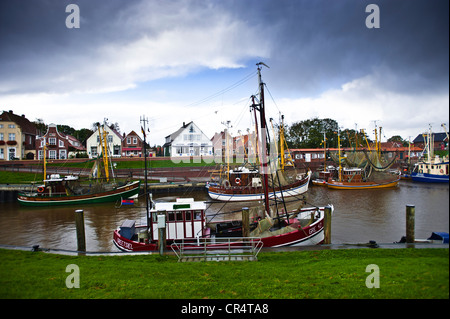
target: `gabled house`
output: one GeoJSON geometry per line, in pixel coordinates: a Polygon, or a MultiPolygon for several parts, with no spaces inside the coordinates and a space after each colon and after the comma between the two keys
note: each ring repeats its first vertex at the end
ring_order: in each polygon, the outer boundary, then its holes
{"type": "MultiPolygon", "coordinates": [[[[440,133],[432,133],[432,137],[434,142],[433,146],[434,150],[441,150],[448,149],[448,140],[447,135],[444,131],[440,133]]],[[[425,140],[423,134],[419,134],[413,141],[414,146],[423,149],[425,148],[425,140]]]]}
{"type": "Polygon", "coordinates": [[[35,124],[31,122],[23,115],[20,116],[15,114],[11,110],[7,112],[5,110],[0,116],[0,160],[10,160],[26,158],[29,159],[34,159],[35,155],[35,150],[36,128],[35,124]]]}
{"type": "Polygon", "coordinates": [[[45,153],[47,159],[67,159],[72,156],[79,152],[85,152],[86,150],[81,143],[75,137],[63,133],[58,131],[56,124],[49,124],[47,131],[44,135],[36,139],[36,145],[37,159],[42,160],[44,157],[44,147],[46,143],[46,155],[45,153]]]}
{"type": "MultiPolygon", "coordinates": [[[[102,125],[103,129],[107,132],[107,140],[108,148],[112,157],[120,157],[122,153],[122,136],[115,130],[106,125],[102,125]]],[[[100,140],[99,131],[97,127],[97,130],[87,139],[86,144],[87,153],[89,158],[96,158],[102,153],[102,149],[100,144],[100,140]]]]}
{"type": "Polygon", "coordinates": [[[132,131],[127,135],[124,134],[122,142],[122,156],[139,156],[139,157],[143,156],[143,140],[139,137],[135,131],[132,131]]]}
{"type": "Polygon", "coordinates": [[[177,131],[165,137],[165,144],[163,145],[164,151],[164,156],[178,157],[187,156],[212,156],[213,149],[212,142],[200,129],[193,121],[186,124],[185,122],[177,131]]]}

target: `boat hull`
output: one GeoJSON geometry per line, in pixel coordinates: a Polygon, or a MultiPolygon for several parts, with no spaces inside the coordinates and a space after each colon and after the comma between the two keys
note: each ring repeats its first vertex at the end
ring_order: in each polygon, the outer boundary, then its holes
{"type": "MultiPolygon", "coordinates": [[[[216,200],[229,202],[238,201],[260,201],[264,200],[264,193],[262,187],[258,188],[240,187],[216,187],[210,186],[208,189],[208,194],[212,199],[216,200]]],[[[307,177],[302,180],[292,184],[284,189],[273,192],[273,190],[269,190],[269,199],[274,199],[275,195],[277,198],[297,196],[304,193],[308,191],[309,184],[310,178],[310,174],[308,174],[307,177]]]]}
{"type": "MultiPolygon", "coordinates": [[[[312,224],[302,228],[299,227],[292,231],[282,234],[264,237],[258,237],[262,242],[264,247],[275,247],[298,246],[305,246],[322,244],[324,240],[324,208],[320,208],[320,217],[312,224]]],[[[113,242],[118,249],[129,252],[150,251],[154,251],[158,250],[158,241],[142,242],[128,239],[122,236],[119,229],[115,229],[113,236],[113,242]]],[[[306,214],[317,210],[315,208],[301,210],[306,214]]],[[[196,239],[191,239],[191,243],[193,248],[198,246],[196,239]]],[[[166,249],[171,249],[171,245],[173,241],[167,241],[166,249]]],[[[136,227],[136,232],[138,233],[140,229],[146,228],[146,226],[136,227]]],[[[211,244],[211,247],[219,247],[220,245],[211,244]]],[[[240,245],[238,241],[235,245],[240,245]]]]}
{"type": "Polygon", "coordinates": [[[371,189],[390,188],[397,187],[399,182],[400,178],[397,179],[393,181],[388,181],[376,183],[377,182],[348,182],[328,181],[327,184],[328,188],[335,189],[350,190],[367,189],[371,189]]]}
{"type": "Polygon", "coordinates": [[[449,175],[428,174],[426,174],[428,173],[412,173],[411,175],[411,179],[416,182],[433,183],[449,183],[449,175]]]}
{"type": "Polygon", "coordinates": [[[45,206],[68,205],[99,203],[116,201],[122,198],[127,198],[132,197],[138,194],[140,189],[140,181],[135,181],[110,191],[103,192],[92,194],[65,196],[53,196],[55,197],[33,195],[29,195],[25,193],[18,193],[18,199],[19,203],[26,206],[45,206]]]}

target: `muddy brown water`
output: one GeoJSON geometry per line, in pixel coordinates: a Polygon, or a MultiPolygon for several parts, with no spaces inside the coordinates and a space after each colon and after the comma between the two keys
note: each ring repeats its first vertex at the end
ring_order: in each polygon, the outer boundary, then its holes
{"type": "MultiPolygon", "coordinates": [[[[372,240],[382,243],[391,243],[399,240],[405,233],[406,216],[405,218],[406,205],[411,204],[416,206],[416,215],[415,226],[416,238],[427,238],[434,231],[449,232],[449,184],[424,184],[401,180],[399,188],[391,189],[345,191],[328,189],[323,187],[311,186],[307,196],[307,206],[333,204],[335,209],[332,220],[332,243],[365,243],[372,240]]],[[[117,203],[109,203],[84,206],[37,208],[20,206],[18,202],[0,203],[0,244],[7,245],[28,246],[39,245],[44,248],[77,250],[74,210],[84,209],[87,251],[115,252],[119,250],[112,244],[113,231],[126,219],[134,219],[139,224],[146,224],[144,201],[139,201],[133,206],[116,207],[117,203]]],[[[215,219],[239,218],[241,214],[222,214],[231,211],[239,210],[243,207],[256,205],[259,203],[238,203],[226,204],[218,202],[213,204],[208,204],[207,216],[216,215],[215,219]]],[[[210,201],[206,191],[155,194],[154,199],[159,201],[164,200],[174,201],[178,197],[192,197],[198,200],[210,201]]],[[[298,203],[289,203],[288,209],[296,207],[298,203]]]]}

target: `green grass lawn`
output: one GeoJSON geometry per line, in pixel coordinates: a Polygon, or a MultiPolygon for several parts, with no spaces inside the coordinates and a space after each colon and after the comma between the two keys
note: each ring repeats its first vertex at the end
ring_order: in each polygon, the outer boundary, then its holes
{"type": "Polygon", "coordinates": [[[41,182],[43,178],[42,174],[32,173],[27,173],[10,171],[6,171],[0,170],[0,184],[30,184],[31,182],[36,181],[41,182]]]}
{"type": "Polygon", "coordinates": [[[178,263],[175,256],[144,255],[134,256],[73,256],[0,249],[0,298],[157,298],[202,299],[281,299],[332,298],[346,299],[359,298],[406,298],[449,299],[449,249],[410,249],[362,249],[280,252],[261,252],[257,262],[212,262],[178,263]],[[65,270],[70,263],[79,266],[79,278],[80,288],[66,288],[66,279],[73,274],[65,270]],[[366,288],[366,280],[372,273],[366,271],[366,266],[376,264],[379,269],[379,288],[366,288]]]}
{"type": "MultiPolygon", "coordinates": [[[[28,184],[34,181],[42,182],[43,177],[42,173],[27,173],[15,171],[10,171],[0,170],[0,184],[28,184]]],[[[215,166],[215,163],[206,163],[203,161],[200,163],[195,163],[191,162],[187,163],[175,163],[170,160],[149,160],[147,167],[150,169],[160,167],[187,167],[210,166],[215,166]]],[[[57,167],[61,168],[68,167],[66,168],[73,167],[91,169],[93,165],[93,160],[86,160],[85,162],[73,163],[67,162],[50,163],[46,165],[49,167],[57,167]]],[[[120,161],[114,162],[116,165],[116,169],[140,169],[144,170],[144,160],[140,161],[120,161]]]]}

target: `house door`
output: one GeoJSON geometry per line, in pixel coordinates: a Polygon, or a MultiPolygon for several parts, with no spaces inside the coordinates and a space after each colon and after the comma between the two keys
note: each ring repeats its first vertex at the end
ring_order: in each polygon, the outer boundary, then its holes
{"type": "Polygon", "coordinates": [[[16,156],[16,148],[14,147],[9,147],[8,150],[8,159],[10,160],[14,160],[14,159],[16,156]]]}

